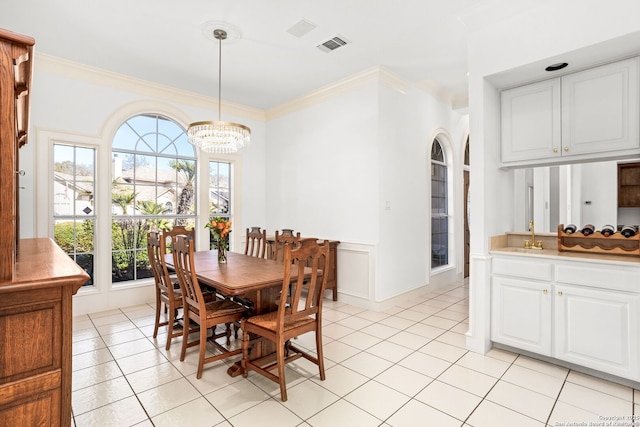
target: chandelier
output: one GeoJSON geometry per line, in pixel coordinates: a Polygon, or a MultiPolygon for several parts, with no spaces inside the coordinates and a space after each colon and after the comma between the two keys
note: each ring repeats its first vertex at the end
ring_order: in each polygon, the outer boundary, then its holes
{"type": "Polygon", "coordinates": [[[249,144],[251,131],[249,127],[237,123],[224,121],[220,121],[221,111],[221,64],[222,60],[221,49],[222,40],[227,39],[227,31],[220,29],[215,29],[213,33],[214,37],[219,40],[219,57],[218,112],[218,121],[204,121],[191,123],[188,128],[187,133],[189,142],[204,151],[212,153],[232,153],[249,144]]]}

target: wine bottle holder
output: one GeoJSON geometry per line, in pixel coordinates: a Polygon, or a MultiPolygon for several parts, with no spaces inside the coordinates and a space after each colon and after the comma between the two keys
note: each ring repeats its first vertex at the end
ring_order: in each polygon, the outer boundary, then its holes
{"type": "Polygon", "coordinates": [[[608,237],[601,234],[599,230],[590,235],[585,236],[579,231],[570,234],[564,233],[564,223],[558,226],[558,251],[562,252],[564,251],[593,253],[617,255],[625,255],[640,256],[640,234],[630,237],[625,237],[618,231],[608,237]]]}

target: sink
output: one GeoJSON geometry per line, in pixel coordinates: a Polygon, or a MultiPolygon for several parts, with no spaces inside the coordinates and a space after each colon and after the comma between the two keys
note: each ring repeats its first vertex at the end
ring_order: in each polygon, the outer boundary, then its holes
{"type": "Polygon", "coordinates": [[[519,253],[533,255],[548,254],[551,252],[556,252],[555,250],[543,249],[526,249],[523,247],[505,247],[499,248],[493,250],[498,252],[519,253]]]}

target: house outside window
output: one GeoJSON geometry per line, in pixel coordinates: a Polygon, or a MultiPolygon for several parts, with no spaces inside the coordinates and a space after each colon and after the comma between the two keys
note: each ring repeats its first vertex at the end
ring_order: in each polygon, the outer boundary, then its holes
{"type": "Polygon", "coordinates": [[[92,148],[56,143],[53,147],[53,199],[54,241],[80,266],[91,276],[84,286],[94,286],[95,225],[96,219],[94,203],[96,150],[92,148]]]}
{"type": "Polygon", "coordinates": [[[147,254],[147,233],[151,230],[171,229],[175,225],[194,226],[196,215],[196,156],[194,148],[188,141],[184,130],[181,126],[169,119],[156,114],[142,114],[129,119],[119,127],[114,137],[112,145],[112,282],[125,282],[152,277],[147,254]]]}

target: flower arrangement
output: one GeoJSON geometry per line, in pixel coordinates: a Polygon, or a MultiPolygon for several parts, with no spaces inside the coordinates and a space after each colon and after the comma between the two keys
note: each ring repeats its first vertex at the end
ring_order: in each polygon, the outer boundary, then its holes
{"type": "Polygon", "coordinates": [[[222,263],[226,263],[227,257],[226,253],[228,249],[228,235],[231,231],[232,222],[227,219],[229,218],[219,217],[212,217],[205,226],[205,227],[211,230],[214,238],[216,247],[218,251],[218,261],[222,263]]]}

